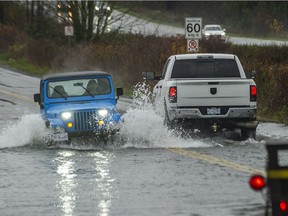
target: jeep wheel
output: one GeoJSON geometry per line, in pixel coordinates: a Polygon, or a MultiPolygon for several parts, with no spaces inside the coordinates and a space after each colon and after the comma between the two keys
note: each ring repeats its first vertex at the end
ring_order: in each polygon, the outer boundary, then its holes
{"type": "Polygon", "coordinates": [[[242,128],[241,131],[241,138],[242,140],[246,140],[246,139],[250,138],[255,140],[256,138],[256,129],[252,129],[242,128]]]}

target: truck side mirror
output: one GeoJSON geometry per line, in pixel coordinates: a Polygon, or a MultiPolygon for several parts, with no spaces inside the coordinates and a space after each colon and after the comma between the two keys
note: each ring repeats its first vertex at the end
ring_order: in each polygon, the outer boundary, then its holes
{"type": "Polygon", "coordinates": [[[142,75],[143,79],[148,80],[160,80],[161,77],[159,76],[155,76],[155,73],[153,72],[143,72],[142,75]]]}
{"type": "Polygon", "coordinates": [[[41,100],[40,94],[38,93],[39,94],[34,94],[34,102],[36,102],[40,104],[41,100]]]}
{"type": "Polygon", "coordinates": [[[247,70],[249,71],[245,71],[246,77],[248,79],[252,79],[256,78],[256,71],[252,70],[247,70]]]}
{"type": "Polygon", "coordinates": [[[117,97],[119,98],[119,96],[122,96],[124,94],[123,89],[122,87],[118,87],[116,90],[117,97]]]}

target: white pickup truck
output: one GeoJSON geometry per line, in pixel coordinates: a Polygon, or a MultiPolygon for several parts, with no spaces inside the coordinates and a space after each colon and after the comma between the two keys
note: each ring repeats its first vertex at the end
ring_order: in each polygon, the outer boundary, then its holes
{"type": "Polygon", "coordinates": [[[253,138],[255,140],[258,121],[256,121],[257,99],[257,92],[256,85],[253,78],[255,72],[245,73],[241,64],[237,56],[230,54],[181,54],[170,56],[164,66],[161,76],[155,76],[155,72],[143,72],[143,78],[149,80],[160,80],[153,89],[154,101],[156,106],[156,110],[165,118],[164,122],[170,127],[177,125],[185,126],[194,129],[204,130],[211,129],[216,132],[224,129],[229,130],[241,129],[241,139],[253,138]]]}

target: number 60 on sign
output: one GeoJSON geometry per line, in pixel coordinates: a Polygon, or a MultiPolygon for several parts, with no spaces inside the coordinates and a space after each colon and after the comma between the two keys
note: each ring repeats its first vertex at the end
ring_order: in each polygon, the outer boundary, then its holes
{"type": "Polygon", "coordinates": [[[201,31],[202,29],[202,18],[186,18],[185,21],[185,38],[188,39],[201,39],[202,37],[201,31]]]}

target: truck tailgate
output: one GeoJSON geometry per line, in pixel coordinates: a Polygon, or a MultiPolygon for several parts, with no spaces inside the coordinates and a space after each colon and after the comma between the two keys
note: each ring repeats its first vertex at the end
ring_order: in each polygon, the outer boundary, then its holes
{"type": "Polygon", "coordinates": [[[177,80],[176,84],[177,86],[177,101],[178,107],[194,107],[205,106],[250,106],[250,84],[248,79],[230,80],[198,80],[177,80]]]}

